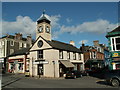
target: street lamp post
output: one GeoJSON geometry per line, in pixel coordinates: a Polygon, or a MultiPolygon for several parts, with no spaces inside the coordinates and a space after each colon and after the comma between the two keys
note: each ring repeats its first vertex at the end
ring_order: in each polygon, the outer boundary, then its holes
{"type": "Polygon", "coordinates": [[[55,77],[55,61],[52,61],[54,66],[54,79],[55,77]]]}

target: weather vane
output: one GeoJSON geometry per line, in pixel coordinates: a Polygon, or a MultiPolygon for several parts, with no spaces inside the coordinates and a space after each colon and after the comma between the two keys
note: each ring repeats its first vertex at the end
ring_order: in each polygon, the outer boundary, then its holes
{"type": "Polygon", "coordinates": [[[43,10],[43,14],[45,14],[45,10],[43,10]]]}

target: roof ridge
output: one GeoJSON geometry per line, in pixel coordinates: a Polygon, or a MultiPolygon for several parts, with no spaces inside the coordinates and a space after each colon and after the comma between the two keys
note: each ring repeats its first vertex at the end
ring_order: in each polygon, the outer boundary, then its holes
{"type": "Polygon", "coordinates": [[[72,45],[68,43],[60,42],[62,41],[52,40],[53,41],[57,42],[68,45],[72,46],[77,48],[77,47],[72,45]]]}

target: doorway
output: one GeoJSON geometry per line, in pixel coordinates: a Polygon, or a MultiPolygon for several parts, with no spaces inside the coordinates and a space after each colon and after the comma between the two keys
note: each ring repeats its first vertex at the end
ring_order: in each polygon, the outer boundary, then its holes
{"type": "Polygon", "coordinates": [[[38,64],[38,75],[43,75],[43,64],[38,64]]]}

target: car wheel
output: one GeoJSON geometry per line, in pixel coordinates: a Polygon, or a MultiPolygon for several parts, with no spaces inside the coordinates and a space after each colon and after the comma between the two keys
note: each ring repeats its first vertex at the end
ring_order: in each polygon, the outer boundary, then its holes
{"type": "Polygon", "coordinates": [[[116,79],[112,79],[111,84],[112,86],[117,87],[119,86],[119,81],[116,79]]]}

